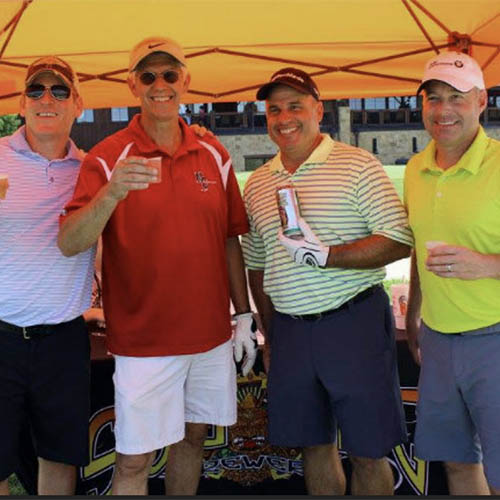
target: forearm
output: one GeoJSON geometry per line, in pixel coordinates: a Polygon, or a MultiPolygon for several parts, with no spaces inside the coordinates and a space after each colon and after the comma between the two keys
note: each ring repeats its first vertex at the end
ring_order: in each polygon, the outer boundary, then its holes
{"type": "Polygon", "coordinates": [[[252,270],[248,269],[249,284],[253,299],[261,320],[264,330],[263,334],[268,341],[268,334],[274,309],[272,302],[268,295],[264,293],[263,287],[264,271],[258,270],[252,270]]]}
{"type": "Polygon", "coordinates": [[[58,238],[58,245],[61,251],[64,255],[69,257],[84,251],[91,247],[98,239],[117,205],[118,201],[107,194],[107,186],[103,186],[94,198],[85,206],[75,211],[64,220],[60,228],[58,238]]]}
{"type": "Polygon", "coordinates": [[[344,268],[353,269],[371,269],[385,266],[390,263],[410,255],[411,249],[409,246],[381,235],[372,235],[349,244],[330,246],[326,267],[344,268]]]}
{"type": "Polygon", "coordinates": [[[410,272],[410,279],[408,303],[406,318],[406,325],[407,331],[409,330],[413,331],[418,328],[420,321],[420,313],[422,301],[422,295],[421,291],[418,271],[416,261],[416,255],[414,250],[411,257],[410,272]]]}
{"type": "Polygon", "coordinates": [[[229,237],[226,242],[226,255],[231,299],[236,313],[241,313],[250,311],[250,306],[248,296],[247,284],[243,257],[238,237],[229,237]]]}

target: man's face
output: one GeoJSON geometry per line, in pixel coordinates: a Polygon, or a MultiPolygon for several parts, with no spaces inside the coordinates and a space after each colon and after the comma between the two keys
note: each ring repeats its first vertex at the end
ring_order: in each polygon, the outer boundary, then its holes
{"type": "MultiPolygon", "coordinates": [[[[69,136],[70,131],[74,121],[82,112],[82,101],[80,97],[74,94],[73,89],[68,99],[62,100],[58,100],[53,97],[48,89],[46,89],[43,95],[38,99],[32,99],[23,94],[21,98],[20,107],[20,114],[25,118],[27,135],[29,139],[40,140],[56,136],[69,136]]],[[[50,72],[45,72],[35,77],[31,83],[43,85],[44,87],[48,88],[54,85],[66,85],[63,81],[50,72]]]]}
{"type": "Polygon", "coordinates": [[[445,83],[437,81],[430,81],[425,88],[423,103],[423,120],[425,128],[438,145],[447,149],[457,147],[468,147],[477,133],[479,125],[479,118],[486,105],[487,94],[485,90],[474,89],[464,94],[445,83]]]}
{"type": "Polygon", "coordinates": [[[190,80],[190,76],[186,70],[169,62],[168,58],[161,54],[157,54],[149,56],[141,67],[132,73],[129,78],[129,86],[132,92],[141,102],[141,110],[143,118],[155,121],[165,121],[177,119],[179,106],[181,102],[181,97],[188,89],[190,80]],[[174,71],[178,73],[178,80],[173,83],[169,83],[163,78],[163,74],[167,71],[174,71]],[[156,78],[152,84],[148,85],[143,83],[140,78],[143,73],[152,73],[156,75],[156,78]]]}
{"type": "Polygon", "coordinates": [[[278,84],[271,92],[266,102],[266,112],[268,132],[272,141],[276,143],[281,151],[286,154],[306,154],[313,146],[320,132],[319,124],[323,116],[323,105],[310,95],[302,93],[290,87],[278,84]]]}

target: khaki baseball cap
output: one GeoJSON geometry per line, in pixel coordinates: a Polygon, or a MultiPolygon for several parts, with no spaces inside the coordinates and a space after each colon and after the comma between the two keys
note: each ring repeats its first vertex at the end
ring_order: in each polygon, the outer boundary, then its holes
{"type": "Polygon", "coordinates": [[[151,54],[159,52],[161,53],[165,53],[173,57],[184,66],[186,66],[186,60],[182,49],[176,41],[165,37],[151,37],[143,40],[134,46],[130,53],[129,62],[129,72],[134,71],[139,63],[146,57],[151,54]]]}
{"type": "Polygon", "coordinates": [[[461,92],[468,92],[474,88],[485,89],[485,85],[482,71],[476,60],[464,53],[451,51],[452,52],[443,52],[434,57],[427,62],[425,68],[422,82],[418,89],[417,94],[420,93],[424,86],[428,81],[435,80],[443,82],[451,86],[461,92]]]}
{"type": "Polygon", "coordinates": [[[44,56],[31,63],[27,70],[25,81],[26,86],[30,84],[35,78],[37,76],[42,73],[48,72],[52,73],[66,83],[69,87],[73,89],[77,95],[80,95],[79,82],[78,78],[74,70],[67,62],[56,56],[44,56]]]}

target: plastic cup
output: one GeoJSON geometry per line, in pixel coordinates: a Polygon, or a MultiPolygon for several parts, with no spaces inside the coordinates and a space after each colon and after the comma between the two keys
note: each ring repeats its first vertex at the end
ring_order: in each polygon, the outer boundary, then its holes
{"type": "Polygon", "coordinates": [[[0,199],[5,199],[7,194],[7,191],[9,187],[8,174],[0,174],[0,199]]]}
{"type": "Polygon", "coordinates": [[[147,158],[147,166],[152,167],[154,167],[157,171],[157,181],[151,182],[154,183],[160,183],[162,180],[162,158],[160,157],[155,157],[151,158],[147,158]]]}

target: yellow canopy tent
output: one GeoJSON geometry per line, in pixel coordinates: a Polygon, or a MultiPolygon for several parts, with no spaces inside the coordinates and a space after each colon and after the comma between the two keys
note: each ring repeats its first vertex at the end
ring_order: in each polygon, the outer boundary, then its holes
{"type": "Polygon", "coordinates": [[[500,0],[0,0],[0,114],[17,111],[19,94],[23,87],[23,78],[27,65],[40,55],[55,54],[67,59],[80,75],[85,108],[94,108],[136,105],[125,83],[129,49],[143,37],[160,34],[174,38],[185,48],[192,77],[191,89],[185,102],[242,101],[255,100],[255,89],[280,67],[292,65],[302,68],[315,76],[324,99],[370,96],[410,95],[415,92],[426,59],[435,53],[452,47],[472,53],[483,67],[488,87],[500,85],[500,0]]]}

